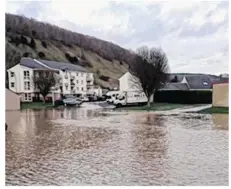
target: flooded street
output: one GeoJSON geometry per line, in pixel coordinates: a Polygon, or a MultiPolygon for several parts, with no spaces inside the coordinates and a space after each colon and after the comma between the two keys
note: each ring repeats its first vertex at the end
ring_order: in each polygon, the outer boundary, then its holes
{"type": "Polygon", "coordinates": [[[168,115],[143,112],[113,112],[91,107],[42,110],[26,110],[19,112],[6,112],[6,119],[9,127],[6,133],[6,185],[228,185],[228,170],[229,166],[228,157],[228,143],[229,139],[228,128],[228,115],[210,115],[190,114],[168,115]]]}

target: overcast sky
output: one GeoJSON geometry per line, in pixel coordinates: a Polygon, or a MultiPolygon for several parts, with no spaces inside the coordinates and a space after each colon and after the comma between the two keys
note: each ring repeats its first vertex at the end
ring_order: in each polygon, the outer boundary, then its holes
{"type": "Polygon", "coordinates": [[[32,17],[38,20],[48,22],[70,30],[89,35],[108,41],[110,41],[128,49],[136,50],[140,46],[145,45],[152,47],[161,47],[166,53],[168,57],[170,67],[172,72],[182,72],[211,73],[216,74],[228,72],[228,61],[229,57],[228,48],[228,1],[205,2],[195,1],[174,1],[164,2],[147,0],[139,1],[88,1],[67,1],[8,1],[6,5],[6,12],[16,14],[22,14],[28,17],[32,17]]]}

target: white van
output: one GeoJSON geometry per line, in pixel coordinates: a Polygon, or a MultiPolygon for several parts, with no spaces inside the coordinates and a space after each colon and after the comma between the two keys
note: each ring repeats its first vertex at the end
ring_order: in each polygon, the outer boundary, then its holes
{"type": "Polygon", "coordinates": [[[113,104],[116,99],[116,97],[122,92],[118,91],[110,91],[106,93],[106,102],[110,104],[113,104]]]}
{"type": "Polygon", "coordinates": [[[115,106],[118,107],[132,105],[143,105],[147,104],[148,100],[144,92],[138,91],[124,91],[120,93],[121,94],[117,96],[113,103],[114,103],[115,106]]]}

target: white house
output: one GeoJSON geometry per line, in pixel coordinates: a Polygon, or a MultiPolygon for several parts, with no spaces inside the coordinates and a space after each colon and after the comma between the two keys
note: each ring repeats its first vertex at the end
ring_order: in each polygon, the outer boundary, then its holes
{"type": "Polygon", "coordinates": [[[96,85],[92,87],[88,90],[88,94],[91,95],[97,96],[100,97],[103,95],[102,88],[99,86],[96,85]]]}
{"type": "Polygon", "coordinates": [[[38,91],[34,87],[32,79],[34,74],[39,70],[47,70],[54,71],[58,74],[60,78],[60,82],[57,88],[53,91],[59,94],[61,93],[65,95],[66,94],[87,94],[89,90],[93,88],[93,84],[94,80],[93,73],[89,73],[82,67],[68,63],[57,62],[44,60],[40,60],[28,58],[22,58],[20,63],[11,68],[7,70],[9,79],[9,89],[16,93],[20,95],[22,101],[32,101],[32,97],[36,95],[38,91]]]}
{"type": "Polygon", "coordinates": [[[122,91],[142,91],[142,89],[140,85],[140,83],[137,77],[136,77],[129,72],[127,72],[119,78],[119,90],[122,91]]]}

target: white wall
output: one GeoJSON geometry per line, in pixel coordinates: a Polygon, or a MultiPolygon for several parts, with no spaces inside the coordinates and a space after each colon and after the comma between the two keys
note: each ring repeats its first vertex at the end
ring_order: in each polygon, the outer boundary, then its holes
{"type": "Polygon", "coordinates": [[[17,64],[17,65],[8,70],[9,82],[9,89],[17,93],[21,93],[25,92],[29,93],[34,92],[34,88],[32,83],[33,71],[31,68],[28,68],[23,66],[19,64],[17,64]],[[24,90],[24,82],[26,82],[26,81],[30,82],[30,90],[24,90]],[[24,79],[24,71],[29,71],[29,77],[28,79],[24,79]],[[11,87],[11,83],[14,82],[15,84],[15,86],[13,87],[11,87]],[[11,72],[15,73],[14,74],[14,77],[11,77],[11,72]]]}
{"type": "MultiPolygon", "coordinates": [[[[71,83],[70,81],[73,76],[73,83],[76,85],[73,85],[73,90],[75,90],[75,93],[81,93],[86,94],[87,90],[87,74],[89,73],[79,72],[69,71],[65,72],[61,71],[59,73],[62,79],[63,92],[64,94],[68,94],[72,93],[71,90],[71,83]],[[66,89],[66,82],[68,86],[66,89]]],[[[93,75],[91,72],[92,78],[92,84],[93,82],[93,75]]]]}
{"type": "Polygon", "coordinates": [[[137,78],[128,72],[126,72],[119,80],[119,90],[122,91],[138,91],[142,90],[142,89],[139,82],[137,81],[139,81],[138,78],[137,78]]]}

